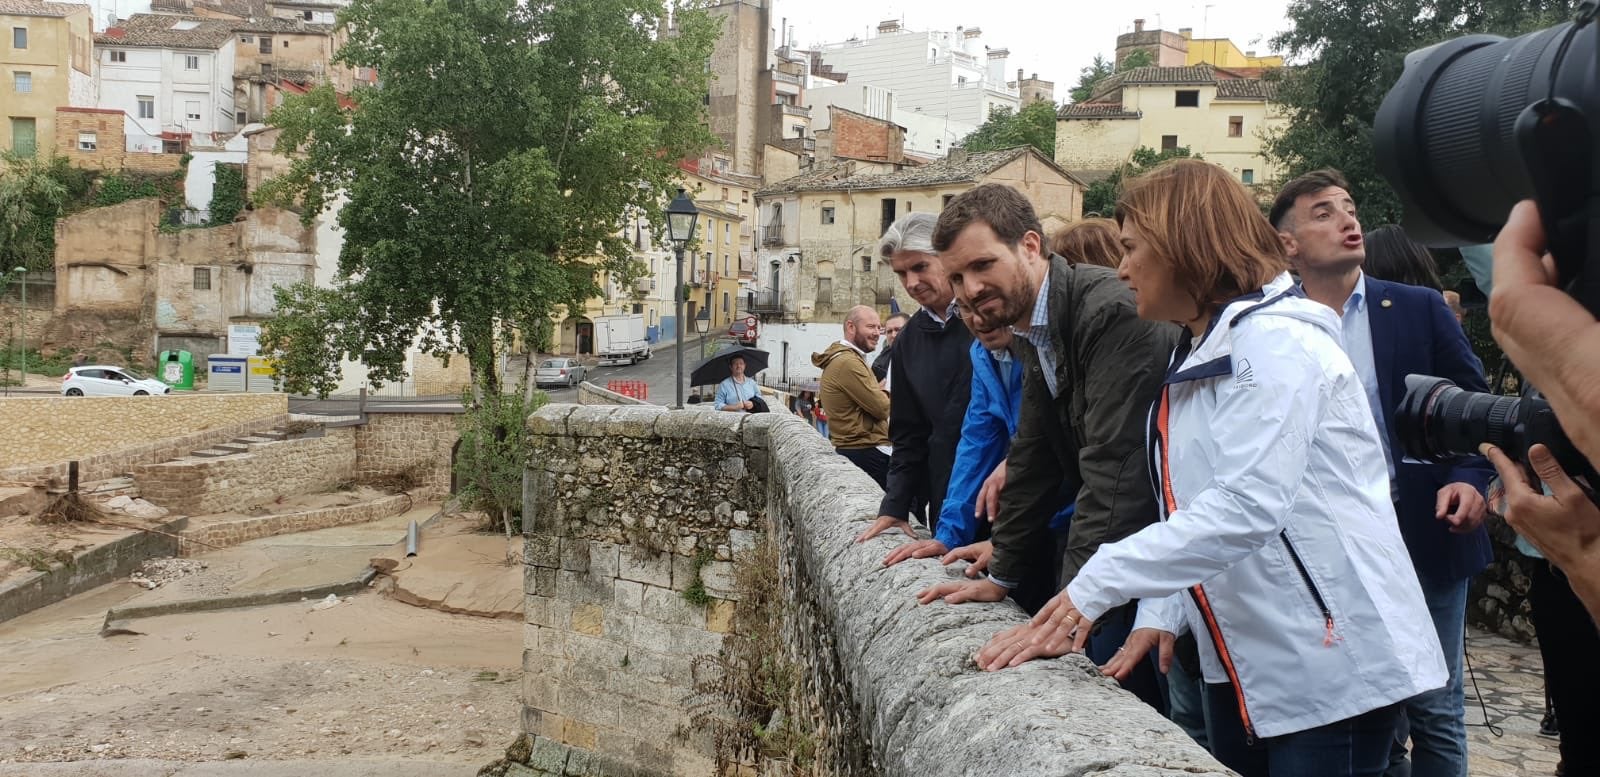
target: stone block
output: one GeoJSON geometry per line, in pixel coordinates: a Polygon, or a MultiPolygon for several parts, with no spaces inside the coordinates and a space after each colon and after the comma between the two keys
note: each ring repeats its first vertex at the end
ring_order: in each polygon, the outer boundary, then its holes
{"type": "Polygon", "coordinates": [[[722,636],[705,630],[702,624],[687,626],[667,623],[645,616],[638,616],[634,621],[634,644],[655,652],[685,656],[713,655],[721,648],[722,636]]]}
{"type": "Polygon", "coordinates": [[[530,534],[526,537],[524,561],[526,565],[549,568],[559,568],[561,559],[560,550],[560,539],[555,536],[543,534],[530,534]]]}
{"type": "Polygon", "coordinates": [[[735,578],[735,567],[733,562],[725,561],[714,561],[705,565],[700,571],[700,577],[708,594],[718,598],[737,600],[741,598],[735,578]]]}
{"type": "Polygon", "coordinates": [[[713,599],[707,607],[705,613],[705,627],[709,632],[724,634],[732,632],[736,607],[735,602],[723,599],[713,599]]]}
{"type": "Polygon", "coordinates": [[[640,702],[670,707],[680,707],[692,693],[690,688],[664,683],[656,682],[635,674],[625,673],[613,673],[610,677],[609,690],[626,700],[631,723],[636,726],[642,723],[641,718],[648,716],[640,714],[640,702]]]}
{"type": "Polygon", "coordinates": [[[552,600],[548,597],[533,595],[524,595],[524,622],[530,625],[548,627],[553,625],[551,618],[551,608],[552,600]]]}
{"type": "Polygon", "coordinates": [[[632,642],[632,623],[638,612],[621,611],[613,607],[606,609],[603,619],[603,628],[602,635],[608,639],[615,640],[626,644],[632,642]]]}
{"type": "Polygon", "coordinates": [[[666,553],[654,553],[650,550],[631,546],[622,546],[620,553],[620,559],[618,575],[620,579],[662,587],[672,587],[673,555],[666,553]]]}
{"type": "Polygon", "coordinates": [[[769,439],[774,429],[781,427],[784,433],[798,433],[807,430],[803,421],[795,419],[798,425],[797,429],[791,429],[783,423],[789,416],[779,413],[751,414],[745,421],[742,430],[742,443],[746,448],[763,449],[769,448],[769,439]]]}
{"type": "Polygon", "coordinates": [[[643,602],[644,584],[622,579],[616,579],[613,584],[613,607],[631,613],[637,613],[642,610],[643,602]]]}
{"type": "Polygon", "coordinates": [[[561,437],[567,434],[567,419],[578,406],[566,404],[555,404],[545,406],[528,418],[527,430],[531,435],[561,437]]]}
{"type": "Polygon", "coordinates": [[[667,412],[665,408],[657,406],[618,406],[611,414],[609,418],[610,433],[617,436],[632,438],[655,438],[655,426],[657,419],[667,412]]]}
{"type": "MultiPolygon", "coordinates": [[[[597,731],[594,725],[570,719],[566,719],[561,738],[563,742],[574,748],[580,748],[584,750],[593,750],[596,745],[597,731]]],[[[569,751],[569,767],[572,753],[569,751]]]]}
{"type": "Polygon", "coordinates": [[[525,566],[524,593],[550,597],[558,596],[558,570],[551,568],[525,566]]]}
{"type": "Polygon", "coordinates": [[[623,674],[629,674],[654,682],[688,688],[694,682],[693,661],[691,657],[673,655],[644,648],[635,644],[629,647],[628,658],[628,666],[618,671],[623,674]]]}
{"type": "Polygon", "coordinates": [[[701,625],[706,621],[703,608],[692,604],[685,599],[682,593],[676,590],[654,586],[646,586],[644,593],[642,613],[646,616],[663,622],[687,626],[701,625]]]}
{"type": "MultiPolygon", "coordinates": [[[[604,610],[601,606],[593,604],[584,604],[573,607],[571,630],[577,634],[598,637],[603,634],[604,610]]],[[[571,644],[569,639],[569,649],[571,644]]]]}
{"type": "Polygon", "coordinates": [[[570,748],[556,739],[541,736],[534,744],[528,765],[538,771],[550,774],[562,774],[565,769],[570,748]]]}
{"type": "Polygon", "coordinates": [[[572,662],[585,663],[599,667],[608,671],[620,667],[628,653],[627,647],[618,641],[578,634],[568,634],[566,640],[566,655],[572,662]]]}
{"type": "Polygon", "coordinates": [[[554,628],[535,627],[537,631],[537,651],[546,658],[555,659],[565,659],[565,645],[566,635],[562,630],[554,628]]]}
{"type": "Polygon", "coordinates": [[[613,406],[595,406],[577,406],[568,417],[566,435],[573,437],[605,437],[611,432],[609,421],[612,414],[617,408],[613,406]]]}
{"type": "Polygon", "coordinates": [[[754,530],[742,529],[731,529],[728,534],[730,546],[733,554],[737,556],[754,551],[758,546],[760,534],[754,530]]]}
{"type": "Polygon", "coordinates": [[[593,746],[586,750],[573,750],[569,756],[564,777],[618,777],[614,772],[608,772],[604,767],[599,756],[592,752],[593,746]]]}
{"type": "Polygon", "coordinates": [[[622,546],[614,543],[606,542],[590,541],[588,554],[590,575],[601,578],[616,578],[620,570],[620,553],[622,546]]]}
{"type": "Polygon", "coordinates": [[[704,411],[682,410],[676,410],[663,413],[657,417],[654,426],[654,434],[663,439],[692,439],[695,435],[695,419],[698,415],[702,415],[704,411]]]}
{"type": "Polygon", "coordinates": [[[590,567],[589,548],[590,544],[587,540],[568,538],[563,538],[560,542],[560,565],[563,570],[579,572],[588,572],[590,567]]]}
{"type": "Polygon", "coordinates": [[[589,604],[606,605],[611,603],[613,599],[612,580],[596,578],[586,573],[561,570],[556,573],[556,598],[572,604],[589,604]]]}
{"type": "Polygon", "coordinates": [[[738,413],[696,412],[694,418],[691,435],[695,439],[732,445],[740,444],[742,440],[741,433],[743,423],[750,414],[738,413]]]}
{"type": "Polygon", "coordinates": [[[556,699],[557,688],[554,675],[542,672],[525,672],[522,679],[522,694],[521,699],[524,704],[540,709],[553,705],[556,699]]]}
{"type": "Polygon", "coordinates": [[[611,692],[603,688],[592,688],[579,684],[562,681],[560,685],[559,695],[561,711],[567,718],[576,720],[593,725],[616,728],[619,724],[620,700],[611,692]]]}

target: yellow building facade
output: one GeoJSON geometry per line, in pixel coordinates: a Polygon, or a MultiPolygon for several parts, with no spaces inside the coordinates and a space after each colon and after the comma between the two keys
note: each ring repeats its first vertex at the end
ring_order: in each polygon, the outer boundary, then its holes
{"type": "MultiPolygon", "coordinates": [[[[56,108],[95,105],[90,8],[86,5],[46,2],[39,0],[0,0],[0,149],[28,157],[47,157],[56,152],[56,108]]],[[[121,144],[121,136],[105,140],[121,144]]]]}
{"type": "Polygon", "coordinates": [[[1235,69],[1264,68],[1278,68],[1284,65],[1284,57],[1276,55],[1257,56],[1252,52],[1242,51],[1231,39],[1223,38],[1188,39],[1186,65],[1210,64],[1220,68],[1235,69]]]}

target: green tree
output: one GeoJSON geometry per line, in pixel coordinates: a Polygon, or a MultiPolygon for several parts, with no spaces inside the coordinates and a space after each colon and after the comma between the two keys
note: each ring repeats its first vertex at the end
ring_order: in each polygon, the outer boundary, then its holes
{"type": "Polygon", "coordinates": [[[529,398],[520,393],[487,394],[459,418],[460,446],[457,452],[454,470],[460,483],[458,494],[463,504],[498,518],[509,540],[513,531],[513,519],[521,510],[522,480],[530,452],[526,430],[528,417],[546,403],[546,394],[535,391],[529,398]]]}
{"type": "Polygon", "coordinates": [[[1084,215],[1110,217],[1114,210],[1117,198],[1121,195],[1122,183],[1125,179],[1135,177],[1168,160],[1178,158],[1201,157],[1192,154],[1187,146],[1167,150],[1157,151],[1148,147],[1141,146],[1132,153],[1128,162],[1108,176],[1089,185],[1084,194],[1084,215]]]}
{"type": "Polygon", "coordinates": [[[263,347],[280,355],[284,386],[329,389],[340,356],[364,362],[374,383],[399,380],[412,343],[433,354],[466,353],[478,398],[501,392],[495,355],[521,330],[536,331],[562,304],[573,310],[599,291],[595,274],[611,270],[626,286],[639,269],[617,225],[625,212],[659,213],[682,159],[696,156],[715,140],[704,124],[703,101],[716,24],[687,0],[587,0],[583,2],[523,3],[516,0],[357,0],[341,13],[340,26],[349,36],[337,59],[346,66],[375,68],[383,77],[382,87],[358,90],[349,109],[326,85],[287,100],[268,120],[283,130],[277,147],[292,156],[289,171],[261,187],[260,201],[300,208],[307,223],[343,198],[337,221],[345,234],[335,287],[323,294],[301,285],[279,294],[282,311],[263,325],[263,347]]]}
{"type": "Polygon", "coordinates": [[[1081,69],[1078,83],[1070,92],[1071,102],[1076,103],[1087,101],[1093,94],[1095,90],[1104,79],[1114,74],[1115,70],[1113,63],[1107,60],[1103,56],[1096,54],[1092,63],[1081,69]]]}
{"type": "Polygon", "coordinates": [[[1402,71],[1404,56],[1412,50],[1470,33],[1516,35],[1570,18],[1575,5],[1571,0],[1396,0],[1388,3],[1369,0],[1294,0],[1287,9],[1292,28],[1273,38],[1273,45],[1293,58],[1306,60],[1305,64],[1280,71],[1279,100],[1287,110],[1288,121],[1282,130],[1267,138],[1266,151],[1285,179],[1322,167],[1338,168],[1348,177],[1366,224],[1396,223],[1401,216],[1398,198],[1377,172],[1373,147],[1373,120],[1383,98],[1402,71]]]}
{"type": "Polygon", "coordinates": [[[1134,51],[1127,55],[1117,67],[1117,72],[1125,72],[1138,67],[1148,67],[1156,65],[1153,55],[1147,50],[1142,49],[1134,51]]]}
{"type": "Polygon", "coordinates": [[[244,207],[245,187],[244,173],[238,165],[217,163],[213,169],[214,186],[212,199],[209,205],[209,217],[211,225],[220,225],[231,224],[244,207]]]}
{"type": "Polygon", "coordinates": [[[6,152],[0,159],[0,272],[22,265],[35,272],[53,268],[54,234],[55,219],[63,212],[71,193],[56,168],[58,163],[65,168],[65,159],[43,160],[19,157],[6,152]]]}
{"type": "Polygon", "coordinates": [[[990,151],[1032,145],[1050,158],[1055,158],[1055,145],[1057,105],[1048,101],[1036,101],[1015,112],[1007,107],[996,108],[983,125],[963,139],[961,146],[971,152],[990,151]]]}

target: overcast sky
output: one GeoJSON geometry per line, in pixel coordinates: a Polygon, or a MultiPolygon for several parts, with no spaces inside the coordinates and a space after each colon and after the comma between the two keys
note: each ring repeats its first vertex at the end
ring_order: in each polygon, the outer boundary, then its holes
{"type": "Polygon", "coordinates": [[[965,0],[775,0],[772,25],[780,28],[785,17],[795,33],[795,42],[802,47],[874,35],[879,21],[901,18],[910,30],[953,30],[957,26],[982,28],[985,45],[1010,49],[1008,80],[1018,67],[1057,83],[1057,99],[1064,102],[1080,71],[1098,53],[1110,57],[1118,34],[1131,31],[1134,18],[1146,18],[1146,29],[1193,27],[1195,37],[1229,37],[1243,50],[1271,53],[1268,39],[1289,26],[1284,16],[1287,0],[1128,0],[1074,0],[1054,3],[1028,2],[1021,0],[965,0]]]}

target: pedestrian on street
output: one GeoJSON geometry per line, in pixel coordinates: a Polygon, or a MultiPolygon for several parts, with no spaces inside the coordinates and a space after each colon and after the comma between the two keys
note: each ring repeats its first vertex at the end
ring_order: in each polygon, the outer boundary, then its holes
{"type": "Polygon", "coordinates": [[[845,336],[821,353],[813,355],[813,364],[822,369],[818,407],[825,403],[828,409],[825,423],[829,438],[837,451],[869,475],[882,487],[887,488],[889,465],[889,429],[890,403],[888,395],[879,386],[866,361],[866,354],[875,349],[880,336],[880,326],[877,312],[869,306],[857,306],[849,311],[843,327],[845,336]]]}
{"type": "Polygon", "coordinates": [[[745,375],[746,361],[743,357],[735,356],[728,360],[730,376],[719,383],[715,397],[715,409],[720,411],[741,412],[751,412],[755,410],[759,395],[759,389],[755,381],[745,375]]]}
{"type": "Polygon", "coordinates": [[[876,522],[858,537],[858,542],[894,529],[916,537],[909,520],[914,514],[924,518],[930,531],[937,531],[937,510],[945,498],[970,394],[971,360],[968,352],[973,335],[959,320],[955,298],[931,241],[937,218],[931,213],[913,212],[893,223],[880,241],[877,255],[890,265],[906,292],[923,307],[908,319],[895,344],[886,389],[893,397],[889,430],[893,449],[886,492],[876,522]]]}
{"type": "Polygon", "coordinates": [[[872,368],[875,376],[881,382],[887,381],[892,358],[893,348],[896,340],[910,318],[908,314],[901,312],[895,312],[884,321],[883,330],[883,343],[878,355],[873,359],[872,368]]]}

